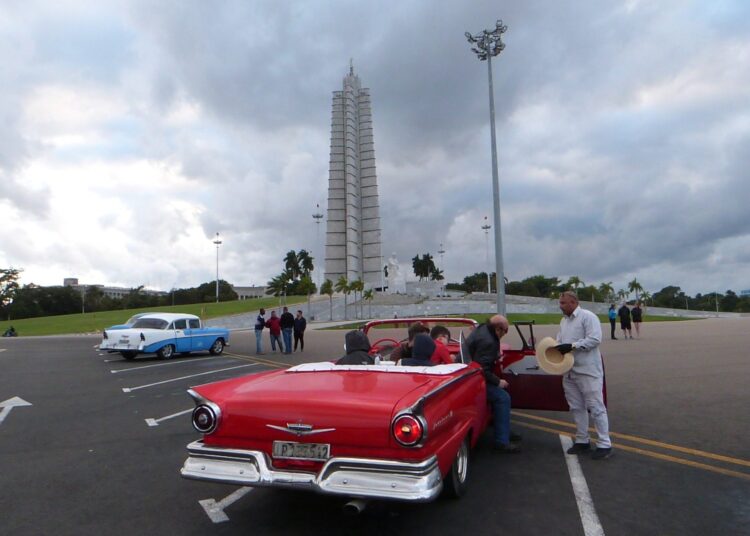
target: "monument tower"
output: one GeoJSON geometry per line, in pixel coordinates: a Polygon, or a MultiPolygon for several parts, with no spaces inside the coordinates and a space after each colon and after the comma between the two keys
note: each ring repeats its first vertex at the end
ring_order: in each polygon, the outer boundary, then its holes
{"type": "Polygon", "coordinates": [[[381,235],[370,94],[369,89],[363,88],[350,63],[349,74],[343,79],[343,91],[333,91],[326,239],[325,278],[335,282],[343,275],[349,282],[359,279],[365,283],[366,288],[380,287],[382,279],[381,252],[381,235]]]}

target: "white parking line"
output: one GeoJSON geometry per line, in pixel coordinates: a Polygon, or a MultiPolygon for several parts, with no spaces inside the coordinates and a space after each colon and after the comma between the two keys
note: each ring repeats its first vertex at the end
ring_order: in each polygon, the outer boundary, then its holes
{"type": "Polygon", "coordinates": [[[116,373],[127,372],[135,370],[139,370],[149,368],[162,366],[196,362],[209,359],[215,359],[220,356],[210,356],[212,357],[197,358],[193,358],[185,360],[170,361],[168,362],[148,365],[130,368],[126,369],[113,370],[109,371],[114,374],[116,373]]]}
{"type": "Polygon", "coordinates": [[[224,509],[241,498],[252,490],[252,487],[242,487],[237,490],[218,502],[213,499],[207,499],[199,501],[199,503],[213,523],[219,523],[229,521],[228,516],[224,513],[224,509]]]}
{"type": "Polygon", "coordinates": [[[170,415],[157,419],[150,418],[146,418],[145,421],[149,427],[154,427],[159,425],[158,423],[166,420],[186,414],[192,412],[194,408],[189,408],[191,409],[186,410],[170,415]]]}
{"type": "Polygon", "coordinates": [[[0,352],[3,352],[7,350],[3,348],[4,349],[0,349],[0,352]]]}
{"type": "Polygon", "coordinates": [[[567,436],[561,434],[559,436],[570,477],[585,535],[588,536],[604,536],[604,532],[595,509],[586,481],[579,463],[577,455],[568,455],[566,452],[573,444],[571,439],[567,436]]]}
{"type": "Polygon", "coordinates": [[[135,387],[128,387],[122,388],[122,391],[126,393],[141,389],[176,381],[209,374],[212,374],[225,371],[247,367],[256,366],[260,365],[257,363],[251,363],[249,364],[243,365],[205,372],[197,374],[180,377],[153,383],[135,387]]]}

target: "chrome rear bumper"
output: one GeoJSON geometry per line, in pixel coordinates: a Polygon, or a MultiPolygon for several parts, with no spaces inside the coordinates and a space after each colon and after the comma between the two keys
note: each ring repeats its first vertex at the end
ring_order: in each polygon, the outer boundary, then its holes
{"type": "Polygon", "coordinates": [[[187,446],[189,454],[181,470],[181,475],[186,478],[215,482],[261,487],[282,487],[307,490],[350,497],[376,498],[420,502],[431,501],[439,495],[443,486],[436,455],[422,462],[413,463],[385,460],[340,457],[327,460],[319,473],[273,469],[262,451],[258,451],[212,447],[204,445],[202,441],[196,441],[187,446]]]}

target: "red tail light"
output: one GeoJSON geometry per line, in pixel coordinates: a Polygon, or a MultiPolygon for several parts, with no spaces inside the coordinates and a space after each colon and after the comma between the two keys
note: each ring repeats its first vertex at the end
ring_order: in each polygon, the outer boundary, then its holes
{"type": "Polygon", "coordinates": [[[423,437],[424,433],[424,427],[421,421],[413,415],[409,414],[405,414],[396,418],[392,425],[392,432],[397,442],[405,446],[413,446],[419,443],[423,437]]]}

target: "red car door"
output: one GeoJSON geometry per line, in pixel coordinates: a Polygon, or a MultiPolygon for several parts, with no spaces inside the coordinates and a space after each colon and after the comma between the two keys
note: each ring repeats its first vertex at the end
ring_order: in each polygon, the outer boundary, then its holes
{"type": "MultiPolygon", "coordinates": [[[[536,358],[534,346],[533,322],[516,322],[514,325],[522,341],[522,349],[503,348],[503,359],[498,371],[509,384],[507,390],[511,397],[513,408],[555,411],[569,411],[562,385],[562,376],[549,374],[541,369],[536,358]]],[[[603,386],[604,400],[606,405],[606,378],[603,386]]]]}

